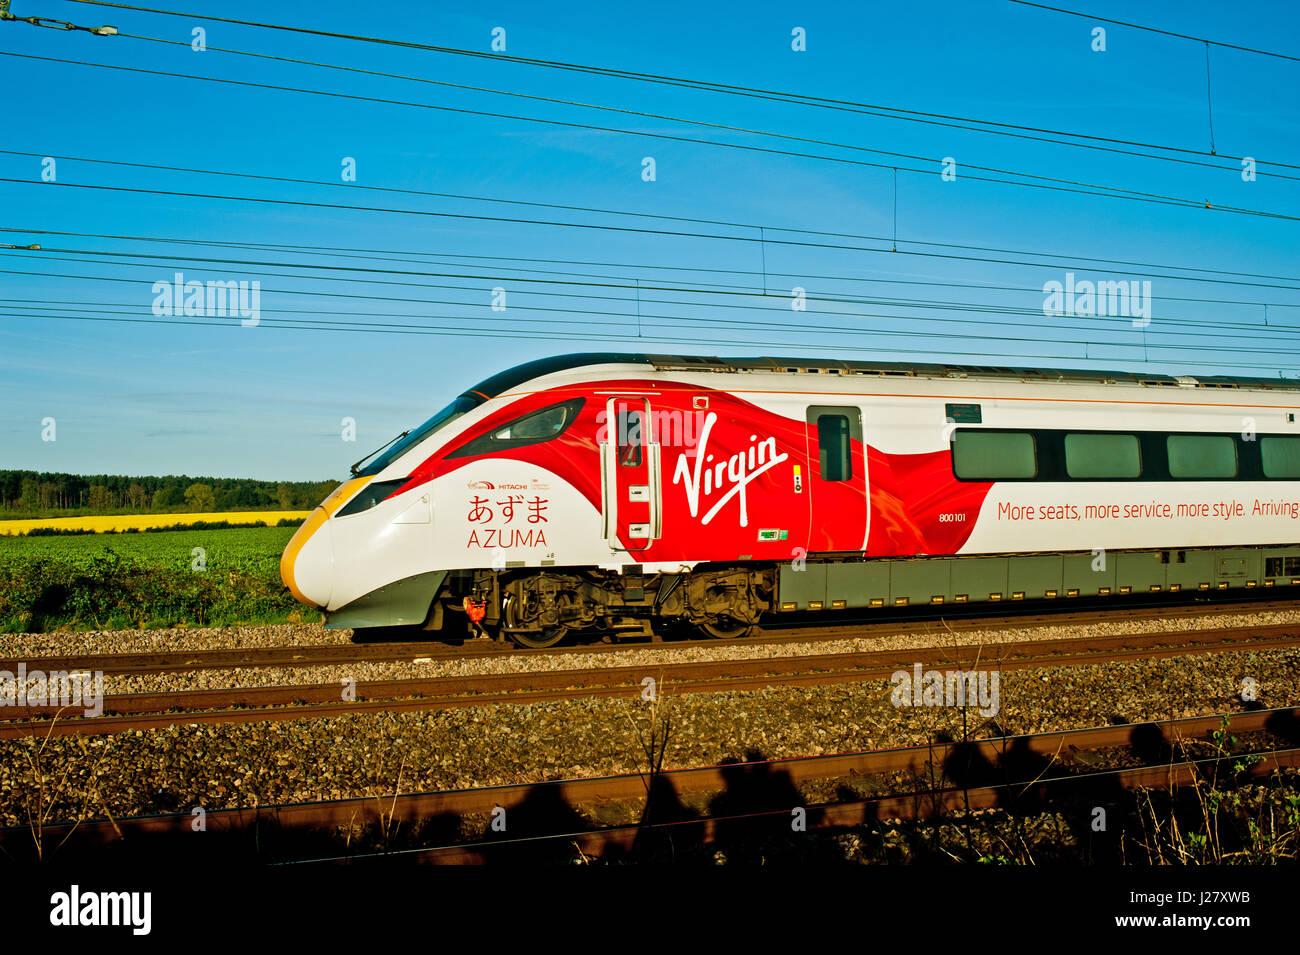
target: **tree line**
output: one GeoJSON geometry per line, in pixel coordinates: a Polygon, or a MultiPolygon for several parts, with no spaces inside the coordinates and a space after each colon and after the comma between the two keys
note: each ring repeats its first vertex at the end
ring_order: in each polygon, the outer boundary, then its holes
{"type": "Polygon", "coordinates": [[[303,510],[313,508],[338,485],[337,481],[303,482],[280,482],[238,478],[222,478],[177,476],[80,475],[0,469],[0,511],[9,512],[6,516],[58,516],[142,512],[191,512],[276,509],[303,510]]]}

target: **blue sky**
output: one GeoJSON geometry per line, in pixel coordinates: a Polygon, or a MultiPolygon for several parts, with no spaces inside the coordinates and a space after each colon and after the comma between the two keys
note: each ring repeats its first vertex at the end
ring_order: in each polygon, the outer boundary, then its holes
{"type": "MultiPolygon", "coordinates": [[[[979,132],[523,65],[48,0],[13,0],[12,12],[174,41],[169,44],[0,22],[0,50],[628,129],[633,135],[0,56],[7,101],[1,150],[0,192],[0,244],[42,244],[42,252],[0,251],[0,467],[96,473],[184,473],[290,479],[341,477],[349,464],[484,377],[523,360],[578,350],[797,355],[1223,374],[1300,375],[1300,222],[976,181],[975,165],[1299,216],[1300,200],[1300,170],[1265,163],[1300,163],[1300,62],[1212,47],[1213,133],[1218,156],[1257,156],[1259,177],[1244,183],[1232,159],[1215,169],[979,132]],[[187,326],[69,319],[152,318],[153,285],[180,270],[187,280],[261,281],[261,321],[255,328],[209,316],[187,326]],[[220,53],[218,46],[737,126],[929,158],[921,162],[465,90],[220,53]],[[1043,284],[1076,279],[1151,281],[1152,325],[1043,316],[1043,284]],[[198,193],[728,234],[743,241],[197,198],[198,193]],[[358,186],[436,192],[751,224],[756,230],[364,190],[358,186]],[[793,229],[890,238],[896,229],[901,251],[1040,261],[1030,266],[783,243],[787,240],[882,247],[882,242],[789,233],[793,229]],[[924,169],[916,174],[893,170],[650,138],[660,133],[924,169]],[[273,327],[284,318],[429,325],[441,335],[273,327]],[[716,283],[761,293],[769,296],[643,291],[639,338],[635,285],[716,283]],[[308,180],[286,183],[85,163],[78,157],[308,180]],[[317,252],[185,245],[100,236],[317,247],[317,252]],[[886,298],[886,303],[811,302],[806,313],[789,308],[793,286],[813,296],[886,298]],[[1169,266],[1284,277],[1184,281],[1169,266]],[[567,271],[614,287],[554,285],[567,271]],[[979,304],[986,309],[918,307],[914,299],[979,304]],[[79,188],[88,184],[181,193],[163,195],[79,188]],[[55,158],[57,183],[41,183],[43,156],[55,158]],[[193,27],[206,28],[207,51],[189,48],[193,27]],[[918,245],[923,242],[1019,251],[1012,254],[918,245]],[[956,159],[957,181],[940,178],[942,157],[956,159]],[[180,256],[259,261],[264,265],[177,260],[180,256]],[[356,159],[356,182],[341,180],[343,157],[356,159]],[[506,288],[506,311],[491,310],[493,287],[506,288]],[[44,418],[56,419],[57,440],[42,441],[44,418]],[[343,418],[356,419],[356,441],[343,441],[343,418]],[[644,158],[654,157],[655,181],[642,179],[644,158]],[[358,266],[443,276],[354,271],[358,266]],[[93,236],[37,235],[34,228],[93,236]]],[[[178,3],[184,10],[486,51],[502,26],[508,53],[1208,151],[1205,54],[1202,44],[994,0],[945,5],[822,4],[474,5],[464,12],[415,4],[178,3]],[[1091,50],[1093,26],[1106,27],[1106,52],[1091,50]],[[807,50],[791,50],[792,28],[806,30],[807,50]]],[[[1300,56],[1300,14],[1293,3],[1224,4],[1089,0],[1084,11],[1197,36],[1300,56]]]]}

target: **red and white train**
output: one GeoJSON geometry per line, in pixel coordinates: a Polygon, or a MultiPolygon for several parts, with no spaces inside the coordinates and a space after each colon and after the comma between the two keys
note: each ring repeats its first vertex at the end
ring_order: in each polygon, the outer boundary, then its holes
{"type": "Polygon", "coordinates": [[[549,646],[571,629],[602,628],[614,634],[647,633],[656,620],[686,621],[718,636],[742,634],[767,612],[1297,585],[1300,572],[1300,387],[1284,381],[766,358],[728,359],[630,354],[575,354],[529,362],[482,381],[390,447],[327,498],[295,535],[281,559],[283,581],[300,601],[325,609],[329,626],[359,628],[412,623],[434,629],[473,624],[528,646],[549,646]]]}

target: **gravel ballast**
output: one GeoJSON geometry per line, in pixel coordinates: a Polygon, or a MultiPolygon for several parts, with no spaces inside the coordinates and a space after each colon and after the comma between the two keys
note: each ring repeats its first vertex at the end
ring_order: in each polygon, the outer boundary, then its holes
{"type": "MultiPolygon", "coordinates": [[[[829,641],[770,644],[739,644],[675,648],[671,643],[627,650],[548,654],[519,653],[459,658],[432,657],[425,662],[402,661],[198,670],[136,675],[106,675],[105,693],[166,692],[200,689],[310,684],[340,685],[343,679],[362,681],[466,676],[619,667],[645,667],[651,676],[655,666],[677,663],[774,658],[884,650],[981,645],[992,650],[981,658],[995,657],[997,646],[1038,640],[1095,638],[1131,634],[1223,629],[1238,626],[1268,626],[1300,622],[1300,610],[1226,615],[1168,616],[1153,619],[1067,625],[1037,625],[1006,629],[948,631],[939,623],[921,623],[910,633],[829,641]]],[[[41,634],[17,638],[30,644],[6,652],[40,654],[100,652],[135,652],[349,644],[351,631],[327,631],[318,625],[285,625],[202,630],[126,631],[97,634],[41,634]],[[110,651],[95,643],[82,644],[94,635],[113,645],[110,651]]],[[[431,644],[431,653],[442,648],[431,644]]]]}
{"type": "MultiPolygon", "coordinates": [[[[180,724],[167,729],[98,737],[59,737],[0,741],[0,812],[6,825],[27,824],[38,793],[53,807],[50,820],[79,813],[115,815],[220,808],[426,790],[523,783],[548,779],[639,771],[646,766],[640,738],[654,719],[671,718],[665,768],[711,765],[727,757],[776,758],[923,744],[939,734],[961,738],[963,712],[952,707],[894,706],[889,681],[665,697],[657,709],[637,699],[579,699],[536,704],[480,706],[437,712],[350,714],[330,718],[219,725],[180,724]]],[[[1300,649],[1221,653],[1134,662],[1013,671],[1000,675],[997,727],[1012,734],[1240,711],[1243,677],[1255,680],[1261,706],[1290,706],[1300,699],[1300,649]]],[[[983,716],[966,711],[971,736],[990,735],[983,716]]]]}

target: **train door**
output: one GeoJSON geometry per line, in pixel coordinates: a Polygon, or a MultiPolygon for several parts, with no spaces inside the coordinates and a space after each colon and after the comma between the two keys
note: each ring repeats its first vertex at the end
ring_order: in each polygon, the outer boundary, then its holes
{"type": "Polygon", "coordinates": [[[806,477],[811,508],[808,551],[813,552],[865,551],[870,520],[866,446],[863,439],[862,412],[857,406],[826,406],[807,407],[807,450],[810,474],[806,477]]]}
{"type": "Polygon", "coordinates": [[[645,550],[662,535],[662,502],[660,446],[653,433],[650,401],[643,396],[618,396],[607,399],[605,419],[605,438],[601,443],[601,468],[604,535],[611,548],[632,552],[645,550]]]}

